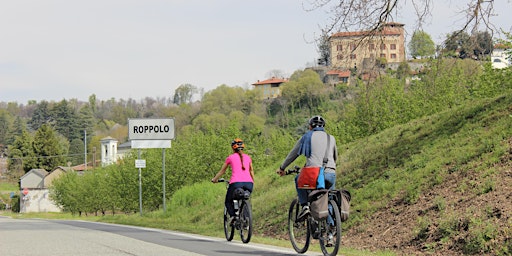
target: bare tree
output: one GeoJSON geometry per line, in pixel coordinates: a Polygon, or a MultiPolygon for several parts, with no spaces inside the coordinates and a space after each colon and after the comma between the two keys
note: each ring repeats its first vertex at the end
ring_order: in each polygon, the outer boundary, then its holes
{"type": "MultiPolygon", "coordinates": [[[[387,23],[396,21],[401,11],[406,4],[411,4],[414,8],[417,19],[415,26],[415,30],[420,29],[432,16],[433,4],[433,0],[308,0],[308,4],[304,4],[304,8],[311,11],[321,9],[325,10],[330,18],[329,22],[323,30],[324,33],[332,33],[340,31],[372,31],[377,32],[387,23]]],[[[494,15],[494,0],[465,0],[466,3],[465,8],[460,11],[465,18],[465,21],[458,31],[468,31],[470,34],[483,29],[491,32],[491,33],[500,31],[492,24],[491,19],[494,15]]],[[[368,33],[368,37],[374,35],[374,33],[368,33]]]]}

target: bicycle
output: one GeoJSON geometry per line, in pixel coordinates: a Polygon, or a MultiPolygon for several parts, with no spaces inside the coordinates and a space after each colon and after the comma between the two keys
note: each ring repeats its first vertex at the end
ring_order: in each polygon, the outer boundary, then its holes
{"type": "MultiPolygon", "coordinates": [[[[318,239],[323,255],[328,256],[336,255],[339,249],[341,240],[341,217],[338,205],[341,205],[339,191],[335,190],[329,190],[328,193],[329,199],[328,203],[329,209],[329,216],[332,218],[334,225],[329,225],[327,218],[316,220],[309,214],[304,218],[299,219],[297,218],[301,210],[298,197],[291,201],[288,216],[288,229],[290,241],[296,252],[301,254],[306,252],[309,248],[311,238],[318,239]]],[[[299,175],[301,167],[295,166],[294,169],[290,169],[285,172],[286,175],[295,173],[299,175]]],[[[328,183],[325,187],[330,187],[328,183]]]]}
{"type": "MultiPolygon", "coordinates": [[[[251,239],[253,226],[252,225],[252,209],[250,201],[250,196],[251,192],[242,188],[239,188],[234,191],[234,195],[233,200],[235,211],[235,218],[233,223],[230,223],[230,216],[228,212],[226,207],[224,207],[224,215],[223,219],[224,223],[224,231],[227,241],[231,241],[234,237],[235,229],[240,231],[240,236],[243,243],[249,243],[250,239],[251,239]]],[[[229,186],[229,181],[222,178],[217,181],[227,183],[227,189],[229,186]]]]}

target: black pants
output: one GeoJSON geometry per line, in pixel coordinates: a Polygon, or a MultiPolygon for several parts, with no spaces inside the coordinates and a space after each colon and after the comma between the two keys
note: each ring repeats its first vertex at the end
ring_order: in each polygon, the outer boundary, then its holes
{"type": "Polygon", "coordinates": [[[234,192],[236,188],[242,188],[251,192],[252,192],[253,188],[253,183],[251,182],[236,182],[230,184],[227,191],[225,201],[225,205],[230,216],[235,216],[235,211],[233,203],[233,192],[234,192]]]}

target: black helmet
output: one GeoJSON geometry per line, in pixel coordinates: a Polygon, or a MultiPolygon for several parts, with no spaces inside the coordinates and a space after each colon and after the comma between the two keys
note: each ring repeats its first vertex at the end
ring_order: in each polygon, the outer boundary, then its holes
{"type": "Polygon", "coordinates": [[[325,120],[320,116],[313,116],[313,117],[309,119],[309,124],[312,128],[319,127],[324,127],[325,125],[325,120]]]}

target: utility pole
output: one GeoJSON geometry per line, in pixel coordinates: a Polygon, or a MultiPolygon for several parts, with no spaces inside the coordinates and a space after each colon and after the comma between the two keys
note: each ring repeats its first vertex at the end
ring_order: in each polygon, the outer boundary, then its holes
{"type": "Polygon", "coordinates": [[[84,130],[84,170],[88,169],[87,168],[87,133],[85,128],[84,130]]]}

